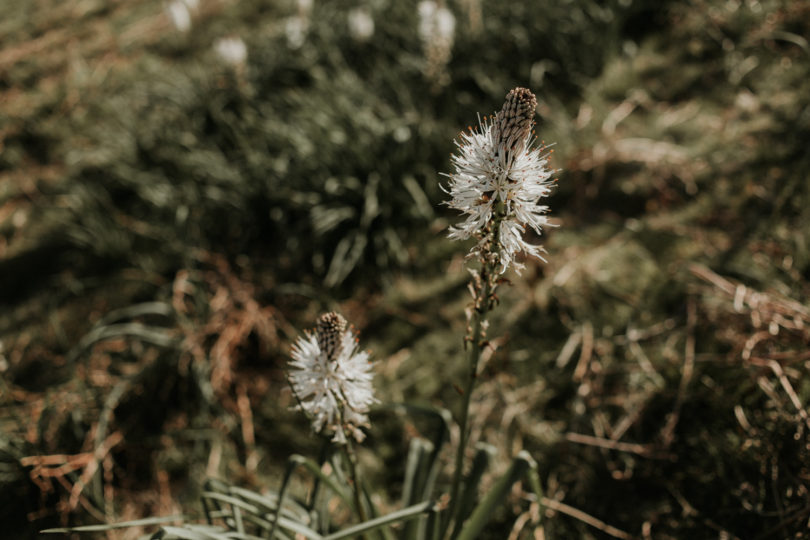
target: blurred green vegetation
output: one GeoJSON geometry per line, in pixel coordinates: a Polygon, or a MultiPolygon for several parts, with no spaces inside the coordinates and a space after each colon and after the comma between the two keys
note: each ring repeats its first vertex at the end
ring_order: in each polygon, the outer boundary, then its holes
{"type": "MultiPolygon", "coordinates": [[[[441,203],[440,172],[447,172],[455,134],[497,108],[513,86],[528,86],[538,95],[538,136],[553,146],[560,187],[550,202],[557,224],[547,235],[548,265],[530,261],[522,276],[513,275],[491,324],[495,350],[487,362],[475,406],[473,435],[497,446],[501,470],[518,450],[527,448],[540,465],[547,497],[546,538],[605,538],[609,535],[570,514],[571,506],[638,538],[793,538],[805,533],[810,515],[810,378],[810,188],[810,4],[785,1],[445,1],[456,21],[452,40],[422,41],[417,2],[387,0],[310,2],[200,0],[186,32],[174,28],[162,1],[8,0],[0,5],[0,518],[11,537],[24,537],[48,526],[134,518],[192,509],[206,473],[255,489],[274,483],[284,459],[292,452],[316,455],[316,444],[302,418],[291,411],[282,372],[290,342],[325,309],[338,309],[355,325],[378,361],[381,399],[456,406],[467,290],[462,247],[445,240],[444,228],[456,218],[441,203]],[[230,65],[214,52],[217,39],[236,36],[248,46],[245,63],[230,65]],[[374,21],[371,36],[351,31],[348,14],[359,8],[374,21]]],[[[381,413],[363,456],[364,466],[395,502],[411,426],[381,413]]],[[[517,495],[491,525],[490,538],[505,538],[529,502],[517,495]]]]}

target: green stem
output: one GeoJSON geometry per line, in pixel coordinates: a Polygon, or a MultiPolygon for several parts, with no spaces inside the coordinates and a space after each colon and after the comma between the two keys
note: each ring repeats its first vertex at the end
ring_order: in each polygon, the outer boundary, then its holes
{"type": "MultiPolygon", "coordinates": [[[[357,460],[352,441],[350,437],[347,437],[347,442],[342,448],[344,452],[344,456],[348,464],[350,477],[353,485],[353,489],[354,501],[360,521],[363,522],[367,521],[367,516],[362,502],[359,479],[357,472],[357,468],[356,464],[357,460]]],[[[364,534],[362,538],[366,538],[364,534]]]]}
{"type": "Polygon", "coordinates": [[[463,397],[464,401],[459,422],[460,428],[460,437],[456,455],[453,481],[452,485],[448,528],[455,529],[460,525],[454,522],[460,509],[458,503],[464,466],[464,457],[470,433],[469,414],[471,399],[478,375],[478,366],[483,345],[481,338],[482,323],[489,309],[489,297],[491,293],[491,287],[490,268],[486,266],[482,273],[483,286],[472,316],[472,328],[469,338],[471,342],[468,359],[468,375],[463,397]]]}
{"type": "MultiPolygon", "coordinates": [[[[326,436],[321,436],[322,442],[317,464],[318,464],[319,469],[323,470],[323,466],[330,458],[333,448],[333,444],[326,436]]],[[[316,476],[314,478],[313,487],[307,499],[306,509],[312,513],[316,505],[321,485],[321,481],[320,477],[316,476]]]]}
{"type": "Polygon", "coordinates": [[[490,308],[490,297],[494,291],[495,286],[494,275],[497,260],[499,229],[500,223],[505,213],[504,203],[499,202],[496,207],[490,231],[490,253],[492,257],[483,257],[483,263],[480,277],[482,284],[478,295],[474,300],[471,331],[467,338],[470,343],[468,362],[468,376],[463,398],[464,400],[459,422],[460,428],[460,437],[456,455],[451,492],[448,520],[442,535],[450,531],[450,538],[454,537],[461,524],[456,521],[460,511],[459,500],[464,464],[464,456],[468,441],[470,429],[469,422],[469,413],[471,398],[478,376],[478,364],[480,359],[481,351],[485,345],[481,335],[482,324],[490,308]]]}

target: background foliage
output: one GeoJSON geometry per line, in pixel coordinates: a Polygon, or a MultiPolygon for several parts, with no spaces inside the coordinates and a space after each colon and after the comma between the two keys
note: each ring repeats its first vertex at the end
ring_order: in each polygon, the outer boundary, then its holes
{"type": "MultiPolygon", "coordinates": [[[[798,538],[810,519],[810,420],[807,413],[810,328],[810,153],[810,5],[784,1],[446,1],[455,18],[454,39],[421,39],[417,3],[388,0],[311,2],[201,0],[185,33],[172,25],[162,1],[8,1],[0,7],[0,520],[9,533],[23,538],[47,526],[136,518],[191,509],[206,474],[256,489],[276,482],[283,461],[291,452],[317,453],[303,419],[291,412],[282,372],[290,343],[323,309],[338,308],[359,329],[378,362],[380,393],[384,400],[455,404],[466,302],[463,246],[450,244],[442,231],[456,216],[441,205],[440,171],[448,171],[455,133],[497,109],[509,88],[528,85],[538,96],[538,135],[554,146],[560,186],[550,203],[559,228],[548,231],[548,264],[532,263],[504,294],[490,334],[496,336],[475,405],[473,435],[496,445],[501,469],[522,448],[539,462],[547,497],[545,531],[548,538],[603,538],[607,528],[585,523],[574,508],[635,538],[798,538]],[[213,52],[216,39],[238,35],[247,44],[247,62],[231,67],[213,52]],[[374,33],[366,38],[351,31],[348,14],[358,8],[374,20],[374,33]]],[[[408,434],[420,429],[379,413],[363,463],[395,503],[408,434]]],[[[518,492],[488,533],[504,539],[528,503],[518,492]]]]}

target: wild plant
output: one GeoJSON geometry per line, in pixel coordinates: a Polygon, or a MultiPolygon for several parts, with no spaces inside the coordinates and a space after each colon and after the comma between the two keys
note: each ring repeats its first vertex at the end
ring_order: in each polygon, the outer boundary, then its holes
{"type": "MultiPolygon", "coordinates": [[[[453,169],[442,188],[450,196],[445,205],[460,212],[462,219],[448,230],[451,240],[476,240],[468,255],[470,301],[464,340],[466,375],[453,416],[447,409],[418,407],[406,404],[386,404],[381,406],[431,418],[437,427],[432,440],[416,438],[411,442],[403,482],[403,508],[382,515],[375,501],[382,500],[369,490],[357,457],[356,445],[364,443],[367,430],[373,430],[369,415],[379,403],[373,387],[373,364],[369,353],[359,348],[355,332],[342,315],[332,311],[319,316],[313,331],[306,332],[293,343],[286,376],[297,407],[311,422],[312,431],[323,440],[322,450],[316,460],[296,454],[289,458],[280,489],[260,494],[215,479],[208,480],[202,498],[206,524],[164,525],[147,539],[209,539],[298,538],[335,540],[354,537],[413,540],[470,540],[478,537],[498,507],[506,502],[511,486],[524,478],[529,484],[537,509],[543,500],[536,462],[525,450],[517,454],[504,473],[479,494],[490,457],[485,446],[471,450],[470,413],[482,352],[488,348],[489,313],[498,306],[498,288],[507,281],[504,274],[512,267],[520,272],[522,255],[542,259],[543,247],[525,239],[529,232],[540,235],[547,222],[545,200],[554,188],[554,171],[548,167],[549,148],[537,143],[533,128],[537,100],[527,88],[515,88],[508,93],[503,107],[493,116],[479,119],[478,126],[461,133],[456,142],[457,150],[451,159],[453,169]],[[291,487],[292,475],[301,468],[310,474],[313,482],[307,494],[300,496],[291,487]],[[449,468],[441,459],[452,430],[458,430],[455,458],[449,468]],[[442,472],[449,469],[449,481],[439,482],[442,472]],[[354,515],[354,525],[345,516],[346,508],[354,515]]],[[[168,518],[149,518],[135,522],[46,530],[50,533],[108,531],[112,528],[165,523],[168,518]]],[[[535,510],[532,526],[539,529],[541,512],[535,510]]]]}

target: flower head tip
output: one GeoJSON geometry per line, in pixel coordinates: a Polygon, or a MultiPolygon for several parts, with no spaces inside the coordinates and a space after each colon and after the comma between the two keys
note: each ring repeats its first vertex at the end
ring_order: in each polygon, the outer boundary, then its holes
{"type": "Polygon", "coordinates": [[[493,137],[499,152],[505,153],[517,151],[520,145],[525,145],[529,137],[534,123],[534,119],[537,102],[535,96],[526,88],[517,87],[508,93],[503,107],[497,114],[493,126],[493,137]]]}

